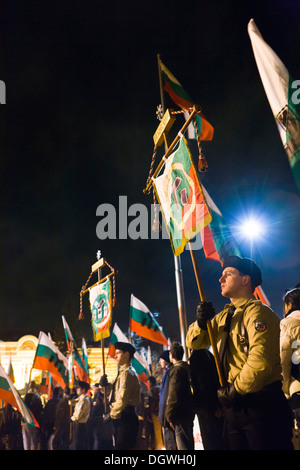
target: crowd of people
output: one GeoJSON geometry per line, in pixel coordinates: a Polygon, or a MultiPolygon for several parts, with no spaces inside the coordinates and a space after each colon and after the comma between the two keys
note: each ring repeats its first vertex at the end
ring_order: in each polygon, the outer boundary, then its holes
{"type": "Polygon", "coordinates": [[[52,398],[43,406],[35,383],[31,382],[24,401],[39,423],[39,428],[26,426],[17,411],[7,404],[3,410],[0,428],[3,448],[13,449],[86,450],[194,450],[193,424],[196,416],[199,422],[204,450],[291,450],[299,448],[296,439],[300,432],[300,378],[299,373],[300,353],[300,286],[287,291],[284,296],[284,316],[283,320],[252,294],[262,281],[260,268],[251,260],[234,256],[223,261],[223,270],[220,280],[222,295],[231,300],[217,315],[211,302],[200,302],[197,308],[195,321],[189,326],[186,338],[186,345],[191,355],[184,361],[184,348],[178,341],[173,341],[169,350],[163,351],[159,358],[160,380],[153,376],[148,377],[148,387],[140,383],[136,372],[130,363],[135,351],[133,344],[122,342],[115,343],[118,374],[113,383],[109,383],[106,374],[91,389],[88,383],[79,381],[73,394],[67,387],[64,391],[58,388],[54,389],[52,398]],[[219,364],[210,350],[212,335],[218,348],[219,364]]]}

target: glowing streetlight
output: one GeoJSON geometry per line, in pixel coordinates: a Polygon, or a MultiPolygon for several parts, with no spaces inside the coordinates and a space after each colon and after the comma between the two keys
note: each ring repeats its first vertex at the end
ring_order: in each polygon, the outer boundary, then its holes
{"type": "Polygon", "coordinates": [[[266,233],[265,227],[262,222],[258,219],[252,217],[247,219],[241,224],[240,229],[241,234],[248,238],[252,240],[260,238],[266,233]]]}
{"type": "Polygon", "coordinates": [[[265,236],[267,231],[266,229],[266,225],[262,217],[258,216],[251,215],[242,221],[241,221],[237,228],[237,233],[240,238],[248,239],[250,243],[249,242],[250,252],[250,257],[253,258],[254,254],[254,242],[263,239],[265,236]]]}

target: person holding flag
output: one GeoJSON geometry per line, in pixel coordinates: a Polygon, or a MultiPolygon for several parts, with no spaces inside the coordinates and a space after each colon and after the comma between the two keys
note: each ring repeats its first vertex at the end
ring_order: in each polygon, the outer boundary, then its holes
{"type": "MultiPolygon", "coordinates": [[[[39,424],[36,419],[32,412],[23,400],[9,377],[4,370],[0,364],[0,399],[14,408],[21,414],[22,418],[22,426],[23,430],[26,428],[39,428],[39,424]]],[[[27,440],[25,443],[24,450],[31,450],[31,447],[26,445],[27,440]]],[[[32,433],[28,433],[27,435],[34,436],[39,433],[37,431],[32,433]]]]}
{"type": "Polygon", "coordinates": [[[128,342],[115,342],[116,351],[115,356],[119,368],[117,377],[113,384],[109,384],[107,380],[107,376],[103,375],[100,379],[100,386],[111,387],[109,413],[104,414],[104,421],[112,420],[115,450],[131,450],[135,447],[139,424],[135,408],[140,403],[140,387],[138,377],[136,371],[130,364],[135,352],[135,348],[128,342]]]}
{"type": "MultiPolygon", "coordinates": [[[[24,401],[25,404],[32,413],[39,424],[40,424],[42,417],[43,410],[43,406],[39,395],[37,391],[37,386],[34,380],[29,383],[29,388],[25,396],[24,401]]],[[[36,426],[29,426],[24,422],[22,424],[22,428],[23,442],[24,450],[38,450],[41,442],[40,428],[36,426]]]]}
{"type": "Polygon", "coordinates": [[[251,260],[237,256],[231,256],[224,260],[222,274],[220,280],[222,296],[230,298],[230,302],[216,317],[212,302],[201,302],[197,308],[197,320],[189,327],[186,338],[187,347],[194,350],[210,347],[210,342],[207,329],[207,321],[211,321],[211,327],[217,344],[225,382],[224,386],[218,389],[218,398],[223,407],[227,439],[230,450],[292,450],[292,437],[293,419],[282,389],[282,383],[279,344],[280,326],[280,319],[270,308],[254,297],[253,290],[263,282],[260,268],[251,260]]]}

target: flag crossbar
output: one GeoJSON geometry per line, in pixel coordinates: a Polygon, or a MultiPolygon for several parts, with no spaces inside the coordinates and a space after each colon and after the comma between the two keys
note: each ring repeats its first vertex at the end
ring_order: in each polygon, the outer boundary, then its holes
{"type": "Polygon", "coordinates": [[[157,176],[165,162],[172,152],[175,146],[182,136],[190,124],[197,114],[201,109],[200,105],[195,104],[192,109],[192,111],[189,117],[186,121],[185,123],[177,134],[173,141],[167,149],[166,152],[162,158],[155,171],[148,183],[145,189],[143,190],[144,194],[149,194],[151,187],[153,184],[153,179],[157,176]]]}
{"type": "Polygon", "coordinates": [[[96,283],[89,287],[85,290],[81,291],[82,296],[83,295],[86,294],[89,290],[105,281],[106,280],[115,275],[115,271],[114,270],[106,276],[96,282],[96,283]]]}

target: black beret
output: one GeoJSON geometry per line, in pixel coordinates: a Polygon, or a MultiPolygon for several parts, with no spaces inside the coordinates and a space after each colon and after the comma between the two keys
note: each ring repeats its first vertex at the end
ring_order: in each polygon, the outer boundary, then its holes
{"type": "Polygon", "coordinates": [[[86,391],[89,390],[90,386],[87,382],[83,381],[79,381],[77,385],[78,386],[85,389],[86,391]]]}
{"type": "Polygon", "coordinates": [[[169,352],[169,350],[165,350],[160,354],[159,358],[161,358],[167,362],[170,363],[169,352]]]}
{"type": "Polygon", "coordinates": [[[135,349],[133,345],[132,347],[132,344],[125,342],[116,342],[114,346],[115,346],[115,348],[124,352],[128,352],[130,353],[130,357],[133,357],[136,350],[135,349]]]}
{"type": "Polygon", "coordinates": [[[227,267],[232,267],[236,269],[240,272],[245,275],[249,275],[251,279],[253,288],[259,286],[262,282],[262,274],[260,268],[250,259],[246,258],[242,258],[238,256],[230,256],[223,261],[223,270],[227,267]]]}

